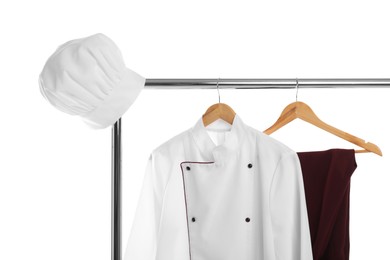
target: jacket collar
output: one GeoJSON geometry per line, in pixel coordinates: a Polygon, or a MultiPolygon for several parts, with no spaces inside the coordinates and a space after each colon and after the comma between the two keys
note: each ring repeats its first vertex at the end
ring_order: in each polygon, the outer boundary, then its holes
{"type": "Polygon", "coordinates": [[[233,120],[230,130],[224,130],[229,132],[226,136],[225,141],[218,145],[214,143],[209,135],[201,117],[191,129],[191,133],[199,149],[206,160],[216,162],[222,162],[227,160],[233,155],[238,154],[240,145],[241,145],[243,137],[245,136],[245,126],[240,117],[236,114],[233,120]]]}

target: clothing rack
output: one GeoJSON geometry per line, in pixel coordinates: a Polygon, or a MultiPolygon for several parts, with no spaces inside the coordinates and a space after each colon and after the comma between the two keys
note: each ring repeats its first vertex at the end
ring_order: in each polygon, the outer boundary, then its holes
{"type": "MultiPolygon", "coordinates": [[[[233,89],[283,89],[306,88],[390,88],[390,78],[341,78],[327,79],[323,78],[303,79],[292,78],[280,79],[216,79],[146,79],[145,85],[144,89],[214,89],[218,88],[233,89]]],[[[111,208],[111,260],[121,260],[121,161],[121,118],[112,126],[112,165],[111,208]]]]}

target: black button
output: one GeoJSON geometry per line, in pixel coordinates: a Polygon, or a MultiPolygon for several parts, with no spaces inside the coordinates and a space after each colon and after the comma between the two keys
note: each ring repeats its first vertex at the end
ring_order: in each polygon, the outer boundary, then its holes
{"type": "Polygon", "coordinates": [[[189,165],[188,167],[187,165],[186,168],[189,172],[190,168],[189,165]]]}
{"type": "Polygon", "coordinates": [[[192,217],[192,222],[195,222],[195,217],[192,217]]]}
{"type": "Polygon", "coordinates": [[[246,222],[250,222],[250,218],[247,217],[245,220],[246,222]]]}
{"type": "Polygon", "coordinates": [[[248,168],[252,168],[252,164],[250,162],[248,165],[248,168]]]}

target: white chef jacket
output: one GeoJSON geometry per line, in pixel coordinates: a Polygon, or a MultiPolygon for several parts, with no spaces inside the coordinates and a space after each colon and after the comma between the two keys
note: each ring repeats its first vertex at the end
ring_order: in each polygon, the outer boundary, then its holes
{"type": "Polygon", "coordinates": [[[242,119],[236,114],[232,126],[219,119],[205,128],[201,117],[194,126],[172,138],[153,150],[148,160],[142,188],[123,260],[313,260],[303,181],[299,160],[296,153],[283,144],[269,136],[243,123],[242,119]]]}

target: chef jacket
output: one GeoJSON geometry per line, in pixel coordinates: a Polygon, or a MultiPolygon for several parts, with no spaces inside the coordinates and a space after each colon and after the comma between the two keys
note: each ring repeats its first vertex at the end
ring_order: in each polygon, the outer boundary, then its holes
{"type": "Polygon", "coordinates": [[[302,174],[297,154],[285,145],[265,134],[243,123],[242,119],[236,115],[231,126],[219,119],[205,128],[201,117],[193,127],[175,136],[153,150],[148,159],[142,187],[123,260],[312,260],[312,253],[308,220],[302,174]]]}

